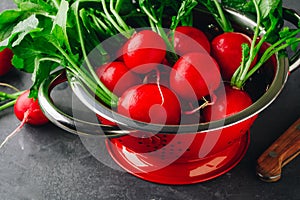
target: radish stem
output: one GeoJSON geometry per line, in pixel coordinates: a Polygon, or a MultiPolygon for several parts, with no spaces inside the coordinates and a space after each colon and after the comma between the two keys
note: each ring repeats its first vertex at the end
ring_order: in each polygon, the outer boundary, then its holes
{"type": "Polygon", "coordinates": [[[0,106],[0,111],[2,111],[10,107],[14,106],[14,105],[16,101],[16,98],[15,100],[9,101],[9,102],[5,104],[0,106]]]}
{"type": "Polygon", "coordinates": [[[5,83],[0,83],[0,86],[7,87],[12,89],[16,91],[17,92],[21,91],[17,88],[9,84],[5,83]]]}
{"type": "Polygon", "coordinates": [[[232,32],[234,31],[232,27],[231,26],[230,22],[228,20],[225,16],[222,8],[219,2],[217,1],[219,0],[214,0],[214,2],[219,14],[220,20],[218,20],[219,22],[219,24],[222,28],[224,32],[232,32]]]}

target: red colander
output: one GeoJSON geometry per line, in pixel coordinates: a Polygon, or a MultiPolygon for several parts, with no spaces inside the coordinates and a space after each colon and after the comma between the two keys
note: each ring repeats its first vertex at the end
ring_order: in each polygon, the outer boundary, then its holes
{"type": "MultiPolygon", "coordinates": [[[[130,119],[115,112],[100,102],[96,101],[93,93],[86,89],[77,77],[67,76],[67,78],[74,94],[80,101],[84,105],[92,111],[94,115],[98,115],[119,125],[117,126],[106,125],[88,121],[87,119],[80,119],[81,112],[73,113],[73,117],[68,115],[57,108],[52,101],[49,95],[52,87],[66,80],[65,74],[58,72],[51,75],[42,85],[39,91],[39,100],[42,108],[47,116],[53,123],[66,130],[84,137],[91,135],[100,137],[105,139],[106,148],[113,159],[124,169],[130,173],[145,180],[165,184],[188,184],[202,182],[217,177],[233,168],[243,157],[249,144],[249,131],[252,124],[259,113],[274,101],[281,91],[287,79],[290,68],[288,57],[279,57],[275,55],[255,74],[251,80],[246,83],[245,89],[250,95],[255,102],[246,109],[223,120],[215,121],[208,123],[186,124],[178,126],[176,125],[170,125],[150,124],[130,119]]],[[[231,10],[227,10],[231,20],[237,24],[242,30],[252,30],[256,23],[246,16],[231,10]]],[[[299,16],[292,12],[286,12],[291,14],[287,15],[292,21],[295,17],[299,20],[299,16]]]]}

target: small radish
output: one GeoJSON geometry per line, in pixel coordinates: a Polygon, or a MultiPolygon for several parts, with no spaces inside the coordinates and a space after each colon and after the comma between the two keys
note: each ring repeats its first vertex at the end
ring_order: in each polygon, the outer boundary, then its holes
{"type": "Polygon", "coordinates": [[[180,55],[183,55],[187,53],[194,52],[200,52],[204,53],[205,52],[210,53],[210,49],[211,49],[209,40],[208,39],[204,33],[200,30],[194,27],[190,26],[179,26],[175,29],[174,36],[174,48],[176,53],[180,55]]]}
{"type": "Polygon", "coordinates": [[[169,124],[174,125],[180,123],[181,110],[179,101],[176,95],[168,88],[164,86],[156,84],[144,84],[136,86],[129,89],[121,96],[119,100],[117,109],[118,113],[122,114],[133,119],[149,123],[165,124],[169,124]]]}
{"type": "Polygon", "coordinates": [[[135,72],[142,74],[146,74],[156,68],[157,64],[161,63],[164,59],[166,54],[166,45],[164,41],[161,36],[154,32],[150,30],[143,30],[133,35],[128,41],[127,41],[123,47],[123,59],[127,67],[135,72]]]}
{"type": "MultiPolygon", "coordinates": [[[[240,65],[242,61],[242,44],[248,44],[250,48],[251,42],[251,38],[246,35],[242,33],[234,32],[227,32],[220,35],[219,35],[213,39],[211,44],[212,50],[212,54],[218,63],[219,64],[221,73],[224,80],[230,81],[234,73],[240,65]]],[[[256,60],[255,58],[253,62],[252,61],[252,66],[255,64],[256,60]]]]}
{"type": "Polygon", "coordinates": [[[115,62],[108,63],[101,66],[96,70],[96,73],[102,83],[111,91],[118,96],[122,95],[123,92],[134,85],[141,84],[142,82],[141,78],[139,76],[128,69],[123,62],[113,61],[115,62]]]}
{"type": "MultiPolygon", "coordinates": [[[[248,93],[242,90],[234,88],[228,85],[225,85],[225,90],[218,90],[216,93],[217,98],[213,104],[204,108],[203,110],[203,114],[205,121],[210,122],[208,121],[220,120],[237,113],[242,111],[252,105],[252,100],[248,93]]],[[[236,134],[238,135],[244,133],[249,130],[255,119],[256,119],[257,115],[255,116],[229,127],[224,129],[228,132],[231,132],[231,134],[236,134]]]]}
{"type": "Polygon", "coordinates": [[[2,76],[6,74],[10,71],[13,66],[11,62],[13,56],[13,52],[8,48],[6,48],[0,52],[0,76],[2,76]]]}
{"type": "Polygon", "coordinates": [[[49,121],[47,117],[45,116],[40,107],[38,101],[33,98],[29,98],[29,90],[27,90],[19,96],[14,106],[14,112],[17,118],[21,121],[33,125],[41,125],[45,124],[49,121]]]}
{"type": "Polygon", "coordinates": [[[186,100],[195,101],[199,100],[208,95],[212,93],[219,86],[221,81],[221,77],[218,64],[216,62],[209,54],[205,53],[189,53],[182,56],[175,64],[170,74],[170,88],[176,92],[179,96],[186,100]]]}
{"type": "MultiPolygon", "coordinates": [[[[214,121],[217,120],[221,120],[225,118],[238,113],[242,111],[252,105],[252,100],[248,94],[248,93],[242,90],[236,89],[228,85],[225,85],[225,90],[221,89],[217,90],[215,94],[216,94],[217,98],[212,105],[207,106],[203,110],[203,117],[206,122],[214,121]]],[[[221,133],[220,130],[212,131],[211,134],[219,135],[218,141],[215,141],[214,152],[218,152],[224,148],[229,146],[238,138],[244,135],[250,128],[257,117],[255,114],[254,116],[234,124],[230,125],[227,127],[222,128],[221,133]]]]}
{"type": "Polygon", "coordinates": [[[49,122],[48,118],[44,115],[39,105],[38,101],[33,98],[28,98],[30,90],[27,90],[21,94],[17,99],[14,106],[14,111],[15,115],[21,122],[19,126],[10,134],[6,138],[2,143],[0,146],[0,148],[12,137],[27,123],[27,124],[36,125],[41,125],[45,124],[49,122]]]}

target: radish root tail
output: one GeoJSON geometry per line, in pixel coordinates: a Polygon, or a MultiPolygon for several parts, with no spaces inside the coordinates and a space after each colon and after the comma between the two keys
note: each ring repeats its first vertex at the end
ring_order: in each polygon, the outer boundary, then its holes
{"type": "Polygon", "coordinates": [[[28,118],[29,112],[30,111],[26,111],[24,114],[23,120],[22,120],[20,124],[13,132],[9,134],[1,144],[0,147],[0,149],[13,137],[18,133],[25,124],[28,118]]]}

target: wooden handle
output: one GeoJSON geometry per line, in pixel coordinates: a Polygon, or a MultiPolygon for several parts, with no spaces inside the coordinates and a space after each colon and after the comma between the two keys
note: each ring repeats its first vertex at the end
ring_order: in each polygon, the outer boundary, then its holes
{"type": "Polygon", "coordinates": [[[296,157],[300,152],[300,117],[295,123],[290,126],[288,130],[282,135],[262,154],[257,161],[257,166],[256,171],[259,177],[264,181],[270,182],[274,182],[280,179],[282,167],[284,166],[296,157]]]}

